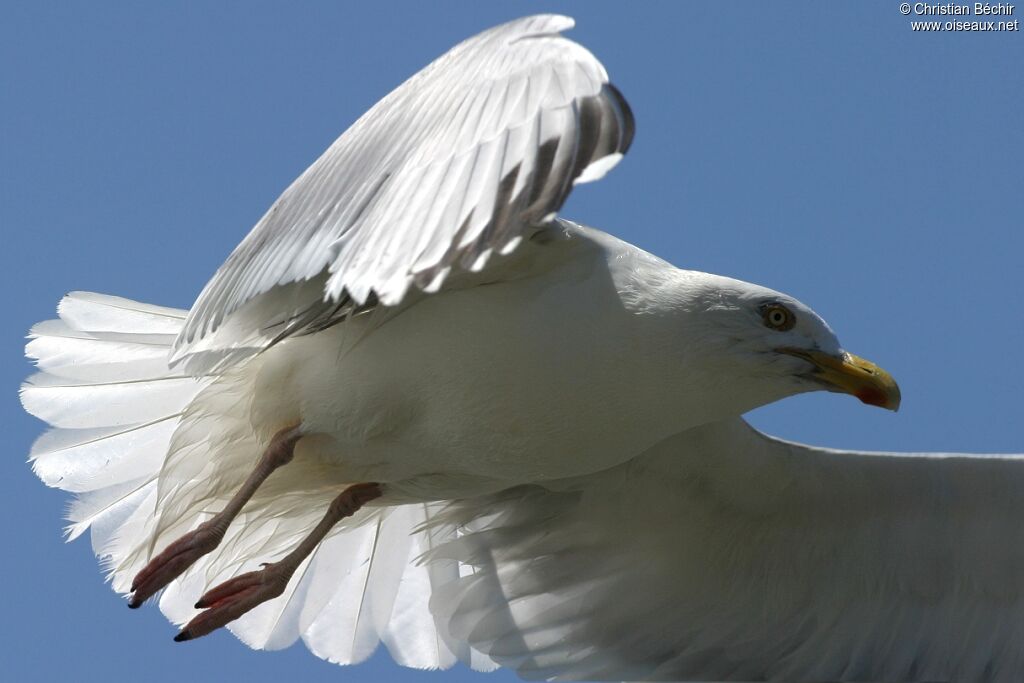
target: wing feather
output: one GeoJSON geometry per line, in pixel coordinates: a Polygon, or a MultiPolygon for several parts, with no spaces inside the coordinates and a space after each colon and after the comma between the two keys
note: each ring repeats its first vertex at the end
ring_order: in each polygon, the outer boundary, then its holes
{"type": "Polygon", "coordinates": [[[465,533],[431,553],[434,562],[459,558],[475,570],[436,589],[430,607],[452,634],[525,678],[565,680],[854,681],[1016,681],[1024,678],[1024,525],[1024,456],[861,453],[814,448],[767,437],[737,419],[679,434],[622,467],[547,487],[525,486],[482,499],[456,502],[437,522],[460,526],[465,533]]]}
{"type": "Polygon", "coordinates": [[[303,323],[284,326],[286,336],[316,330],[371,301],[398,305],[411,287],[435,292],[453,267],[480,270],[494,251],[509,252],[521,236],[555,215],[574,184],[601,177],[587,168],[609,169],[628,148],[633,124],[627,103],[610,85],[604,68],[587,50],[559,35],[573,25],[571,18],[540,14],[501,25],[461,43],[400,86],[366,113],[285,191],[204,288],[175,343],[174,363],[184,361],[189,372],[210,370],[260,350],[282,338],[281,319],[303,323]],[[269,296],[270,306],[256,302],[278,288],[315,281],[320,287],[291,287],[307,298],[269,296]]]}

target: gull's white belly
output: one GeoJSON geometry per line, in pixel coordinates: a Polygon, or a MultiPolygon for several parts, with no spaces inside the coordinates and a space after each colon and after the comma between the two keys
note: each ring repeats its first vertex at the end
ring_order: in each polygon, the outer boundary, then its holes
{"type": "Polygon", "coordinates": [[[295,411],[309,435],[307,449],[352,471],[354,478],[393,482],[429,475],[513,483],[559,478],[597,471],[627,460],[678,429],[685,418],[666,403],[672,387],[658,388],[669,381],[652,363],[642,318],[623,306],[602,254],[586,254],[535,277],[447,292],[429,297],[377,328],[360,317],[312,336],[291,340],[274,351],[262,371],[256,396],[267,398],[265,411],[295,411]]]}

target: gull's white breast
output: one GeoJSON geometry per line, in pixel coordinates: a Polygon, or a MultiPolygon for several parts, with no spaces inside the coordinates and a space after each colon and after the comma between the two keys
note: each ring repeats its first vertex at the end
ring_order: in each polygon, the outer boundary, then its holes
{"type": "Polygon", "coordinates": [[[327,459],[352,472],[352,479],[395,483],[414,479],[434,495],[466,495],[478,490],[594,472],[627,460],[687,423],[676,376],[666,370],[651,325],[657,324],[623,300],[624,280],[636,276],[638,259],[647,267],[675,269],[630,246],[595,231],[573,228],[555,243],[527,245],[511,259],[513,269],[528,263],[529,272],[509,279],[430,295],[382,323],[372,315],[358,317],[314,335],[292,339],[267,352],[256,391],[254,423],[274,422],[263,415],[291,415],[312,438],[306,440],[306,456],[327,459]]]}

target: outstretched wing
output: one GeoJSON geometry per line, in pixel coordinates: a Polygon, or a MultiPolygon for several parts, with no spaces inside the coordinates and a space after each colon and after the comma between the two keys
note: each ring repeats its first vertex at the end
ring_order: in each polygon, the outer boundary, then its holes
{"type": "Polygon", "coordinates": [[[843,681],[1019,681],[1024,675],[1024,456],[855,453],[814,448],[769,438],[737,419],[678,434],[627,465],[568,483],[559,492],[533,486],[455,505],[448,518],[466,526],[468,533],[437,552],[475,565],[475,571],[433,594],[431,607],[458,637],[527,678],[568,680],[843,681]]]}
{"type": "Polygon", "coordinates": [[[590,52],[558,34],[574,25],[569,17],[539,14],[494,27],[456,46],[385,97],[354,124],[286,190],[212,278],[198,298],[175,345],[175,361],[203,351],[222,361],[238,348],[243,355],[283,337],[323,327],[369,303],[399,304],[411,287],[436,292],[452,269],[481,270],[491,254],[511,252],[525,233],[557,212],[575,183],[598,179],[620,159],[633,138],[633,119],[627,104],[608,80],[605,69],[590,52]]]}

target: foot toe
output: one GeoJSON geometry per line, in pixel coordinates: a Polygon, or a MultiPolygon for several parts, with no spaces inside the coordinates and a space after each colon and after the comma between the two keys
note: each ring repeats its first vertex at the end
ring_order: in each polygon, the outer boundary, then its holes
{"type": "Polygon", "coordinates": [[[200,558],[215,548],[220,539],[219,535],[207,528],[205,524],[178,539],[148,563],[133,580],[131,588],[132,595],[127,605],[134,610],[180,575],[200,558]]]}
{"type": "Polygon", "coordinates": [[[205,610],[190,621],[175,638],[178,643],[204,636],[240,617],[263,602],[278,597],[283,593],[288,577],[271,565],[264,569],[247,573],[218,585],[203,595],[196,604],[196,608],[205,610]]]}

